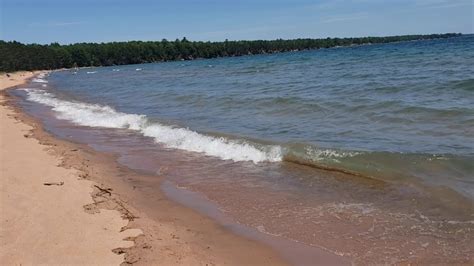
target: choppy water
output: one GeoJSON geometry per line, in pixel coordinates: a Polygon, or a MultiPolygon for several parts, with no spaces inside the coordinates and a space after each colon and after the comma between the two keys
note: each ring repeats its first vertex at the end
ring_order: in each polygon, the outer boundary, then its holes
{"type": "MultiPolygon", "coordinates": [[[[437,218],[447,224],[440,226],[430,219],[430,232],[449,235],[453,228],[442,230],[437,227],[458,225],[456,229],[470,232],[455,240],[466,245],[470,244],[473,214],[474,180],[474,35],[457,38],[342,48],[279,54],[100,68],[56,72],[33,80],[37,85],[22,91],[28,100],[52,108],[57,119],[92,128],[125,129],[133,135],[124,135],[133,140],[126,156],[130,165],[151,169],[158,162],[136,163],[152,158],[159,148],[162,162],[168,158],[187,163],[187,167],[174,165],[176,181],[199,191],[208,191],[207,197],[221,203],[224,208],[247,224],[258,227],[264,218],[255,218],[269,211],[268,206],[278,209],[278,218],[286,210],[295,211],[302,204],[307,208],[292,217],[311,217],[308,212],[310,208],[321,215],[349,210],[359,215],[372,215],[379,208],[389,209],[395,200],[402,212],[379,213],[377,217],[392,217],[394,224],[386,227],[393,231],[397,223],[414,226],[427,221],[422,217],[437,218]],[[234,199],[228,193],[239,186],[257,188],[260,193],[268,192],[267,199],[274,198],[273,204],[264,200],[241,202],[238,205],[261,210],[253,213],[243,213],[230,202],[234,199]],[[424,192],[417,210],[410,210],[410,204],[403,196],[412,193],[400,188],[373,192],[374,184],[365,186],[363,181],[354,181],[368,177],[386,183],[417,188],[424,192]],[[350,173],[343,185],[337,175],[332,184],[322,177],[321,171],[311,167],[350,173]],[[151,138],[158,146],[151,148],[145,140],[136,140],[137,136],[151,138]],[[191,172],[208,178],[187,178],[191,172]],[[286,194],[285,204],[273,205],[286,194]],[[221,184],[218,190],[210,191],[211,184],[221,184]],[[434,216],[418,215],[421,209],[434,216]],[[426,203],[434,198],[444,202],[436,203],[426,203]],[[319,182],[319,188],[312,187],[315,181],[319,182]],[[338,196],[343,202],[334,202],[338,196]],[[370,192],[379,196],[367,196],[370,192]]],[[[305,233],[286,232],[273,223],[273,233],[303,241],[305,233]]],[[[127,137],[120,135],[121,146],[127,146],[127,137]]],[[[286,226],[297,220],[282,220],[280,224],[286,226]]],[[[276,221],[275,212],[264,214],[276,221]]],[[[348,225],[348,231],[355,230],[348,225]]]]}
{"type": "Polygon", "coordinates": [[[387,172],[380,177],[401,175],[449,182],[467,194],[474,195],[474,188],[464,187],[474,182],[474,70],[474,36],[453,39],[412,42],[281,54],[155,64],[114,68],[83,69],[73,76],[69,71],[55,73],[49,78],[63,102],[57,101],[55,96],[38,92],[34,94],[38,101],[54,100],[50,105],[65,105],[59,114],[81,125],[134,129],[171,147],[237,161],[249,160],[255,162],[288,160],[349,170],[377,177],[379,172],[387,172]],[[69,107],[70,98],[81,102],[69,107]]]}

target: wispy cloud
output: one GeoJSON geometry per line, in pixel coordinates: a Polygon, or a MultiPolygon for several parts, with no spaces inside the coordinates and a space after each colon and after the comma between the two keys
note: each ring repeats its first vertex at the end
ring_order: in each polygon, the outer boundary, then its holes
{"type": "Polygon", "coordinates": [[[363,19],[368,18],[368,13],[357,13],[353,14],[341,15],[330,16],[322,19],[321,22],[322,23],[328,23],[345,21],[349,21],[363,19]]]}
{"type": "Polygon", "coordinates": [[[36,22],[28,24],[29,27],[65,27],[79,25],[85,24],[87,22],[79,21],[63,21],[61,22],[36,22]]]}
{"type": "Polygon", "coordinates": [[[305,7],[306,8],[311,8],[320,10],[324,10],[333,9],[341,5],[342,1],[340,0],[332,0],[334,1],[330,1],[322,2],[305,7]]]}
{"type": "Polygon", "coordinates": [[[415,2],[418,7],[429,8],[447,8],[465,6],[471,6],[471,9],[474,5],[472,1],[473,0],[418,0],[415,2]]]}

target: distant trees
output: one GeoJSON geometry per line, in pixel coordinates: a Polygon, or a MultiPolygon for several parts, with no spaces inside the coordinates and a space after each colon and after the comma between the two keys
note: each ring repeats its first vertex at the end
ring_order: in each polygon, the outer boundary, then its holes
{"type": "Polygon", "coordinates": [[[66,45],[61,45],[57,43],[52,43],[48,45],[30,44],[24,44],[14,41],[7,42],[0,40],[0,71],[8,72],[20,70],[29,70],[52,69],[92,66],[107,66],[177,60],[190,60],[200,58],[209,58],[255,54],[274,53],[344,46],[428,39],[456,37],[462,34],[449,33],[445,34],[419,35],[412,35],[381,37],[344,38],[306,39],[282,40],[283,39],[269,40],[239,41],[209,42],[189,41],[185,38],[172,41],[167,40],[142,42],[138,41],[102,43],[81,43],[66,45]]]}

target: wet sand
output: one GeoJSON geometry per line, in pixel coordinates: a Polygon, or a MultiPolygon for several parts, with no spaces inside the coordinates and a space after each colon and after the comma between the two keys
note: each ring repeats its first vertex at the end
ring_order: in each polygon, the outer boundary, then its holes
{"type": "MultiPolygon", "coordinates": [[[[196,211],[168,199],[164,192],[155,188],[160,187],[164,177],[144,174],[129,169],[117,163],[115,155],[95,151],[85,145],[55,138],[43,129],[40,123],[20,110],[8,94],[2,93],[2,214],[2,253],[1,261],[8,264],[31,263],[117,264],[124,260],[127,264],[146,265],[284,265],[296,262],[280,254],[260,241],[236,234],[227,227],[196,211]],[[46,182],[54,183],[47,187],[46,182]]],[[[320,251],[297,263],[310,265],[315,263],[334,264],[345,264],[349,262],[334,255],[320,251]]],[[[17,82],[4,81],[6,76],[2,76],[2,87],[6,88],[20,84],[32,75],[23,73],[12,76],[17,82]]],[[[294,255],[298,256],[298,250],[293,250],[294,255]]],[[[285,249],[285,243],[278,246],[285,249]]]]}

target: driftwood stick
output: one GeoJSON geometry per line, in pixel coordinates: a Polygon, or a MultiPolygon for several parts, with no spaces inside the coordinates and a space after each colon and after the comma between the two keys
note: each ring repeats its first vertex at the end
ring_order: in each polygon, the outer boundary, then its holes
{"type": "Polygon", "coordinates": [[[111,192],[109,191],[113,190],[109,188],[107,189],[102,188],[96,185],[93,186],[95,187],[101,191],[102,193],[106,193],[110,195],[108,196],[111,196],[111,192]]]}
{"type": "Polygon", "coordinates": [[[60,182],[48,182],[42,183],[46,186],[51,186],[53,185],[60,186],[64,185],[64,182],[62,181],[60,182]]]}

